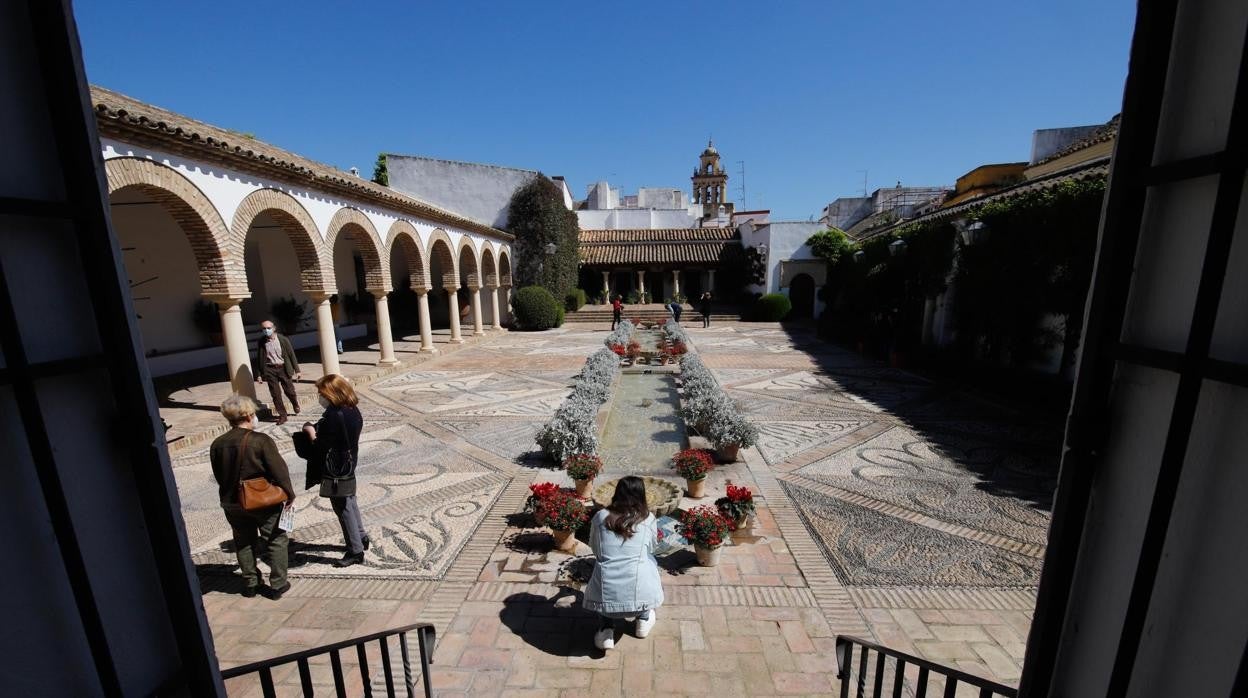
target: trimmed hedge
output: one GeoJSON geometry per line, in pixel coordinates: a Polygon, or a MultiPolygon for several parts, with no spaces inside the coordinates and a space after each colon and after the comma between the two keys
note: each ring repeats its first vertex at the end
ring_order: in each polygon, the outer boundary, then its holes
{"type": "Polygon", "coordinates": [[[549,291],[539,286],[530,286],[519,289],[512,300],[514,323],[519,329],[533,331],[544,330],[560,326],[564,317],[564,309],[549,291]]]}
{"type": "Polygon", "coordinates": [[[762,296],[755,303],[752,314],[754,321],[778,322],[788,315],[792,308],[791,300],[785,295],[775,293],[762,296]]]}
{"type": "Polygon", "coordinates": [[[578,288],[568,293],[565,297],[565,309],[569,312],[574,312],[578,310],[587,303],[587,295],[584,290],[578,288]]]}

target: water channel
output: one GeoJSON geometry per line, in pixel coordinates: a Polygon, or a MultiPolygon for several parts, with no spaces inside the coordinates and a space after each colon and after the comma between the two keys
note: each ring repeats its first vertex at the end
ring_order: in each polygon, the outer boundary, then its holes
{"type": "MultiPolygon", "coordinates": [[[[670,460],[675,453],[685,447],[685,430],[678,412],[679,404],[672,369],[657,366],[649,367],[642,365],[625,368],[620,378],[600,443],[600,454],[604,463],[604,474],[611,477],[628,474],[672,474],[670,460]]],[[[639,330],[634,337],[642,344],[643,352],[654,353],[659,339],[658,331],[639,330]]]]}

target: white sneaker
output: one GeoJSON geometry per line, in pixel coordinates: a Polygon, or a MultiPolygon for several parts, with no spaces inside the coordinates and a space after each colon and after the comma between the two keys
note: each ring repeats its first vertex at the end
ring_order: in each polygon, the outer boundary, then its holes
{"type": "Polygon", "coordinates": [[[614,648],[614,627],[601,629],[597,631],[594,637],[594,644],[598,649],[606,651],[614,648]]]}
{"type": "Polygon", "coordinates": [[[638,638],[646,638],[654,626],[657,620],[657,609],[650,609],[648,619],[638,618],[636,622],[635,633],[638,638]]]}

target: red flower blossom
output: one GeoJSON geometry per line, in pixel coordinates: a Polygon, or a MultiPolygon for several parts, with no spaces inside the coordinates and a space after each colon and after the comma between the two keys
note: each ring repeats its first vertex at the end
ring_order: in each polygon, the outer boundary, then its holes
{"type": "Polygon", "coordinates": [[[713,460],[709,451],[702,449],[686,449],[677,453],[672,460],[673,466],[681,477],[691,480],[697,480],[704,479],[709,471],[713,468],[713,460]]]}
{"type": "Polygon", "coordinates": [[[678,532],[687,540],[696,545],[713,548],[722,545],[732,526],[732,522],[718,512],[715,508],[708,505],[704,505],[692,509],[683,513],[678,526],[678,532]]]}

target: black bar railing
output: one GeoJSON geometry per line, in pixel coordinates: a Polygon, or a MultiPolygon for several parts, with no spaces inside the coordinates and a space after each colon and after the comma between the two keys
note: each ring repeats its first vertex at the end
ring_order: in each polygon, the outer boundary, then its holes
{"type": "Polygon", "coordinates": [[[957,695],[960,684],[979,689],[978,698],[1004,697],[1017,698],[1016,689],[951,668],[850,636],[837,635],[835,645],[841,698],[850,698],[851,684],[856,686],[855,698],[879,698],[885,695],[885,678],[888,673],[886,666],[890,657],[894,662],[888,694],[894,698],[902,697],[906,680],[906,665],[914,666],[917,671],[912,691],[915,698],[927,698],[930,679],[940,677],[944,683],[943,696],[950,698],[957,695]],[[859,647],[858,668],[855,676],[854,663],[854,647],[859,647]],[[870,674],[872,686],[868,694],[867,681],[870,674]]]}
{"type": "Polygon", "coordinates": [[[404,696],[415,698],[417,679],[422,686],[425,698],[433,698],[429,672],[436,640],[436,630],[431,624],[422,623],[402,627],[235,667],[222,671],[222,678],[228,680],[252,674],[258,675],[265,698],[274,698],[276,694],[273,678],[273,668],[295,662],[304,696],[314,696],[309,659],[325,655],[329,656],[336,695],[342,697],[347,695],[341,655],[341,650],[355,648],[359,666],[359,674],[364,696],[372,696],[374,688],[367,655],[368,643],[377,642],[385,685],[384,695],[391,698],[397,696],[388,640],[397,636],[402,665],[404,696]],[[416,634],[419,648],[419,676],[413,675],[407,639],[408,633],[416,634]]]}

